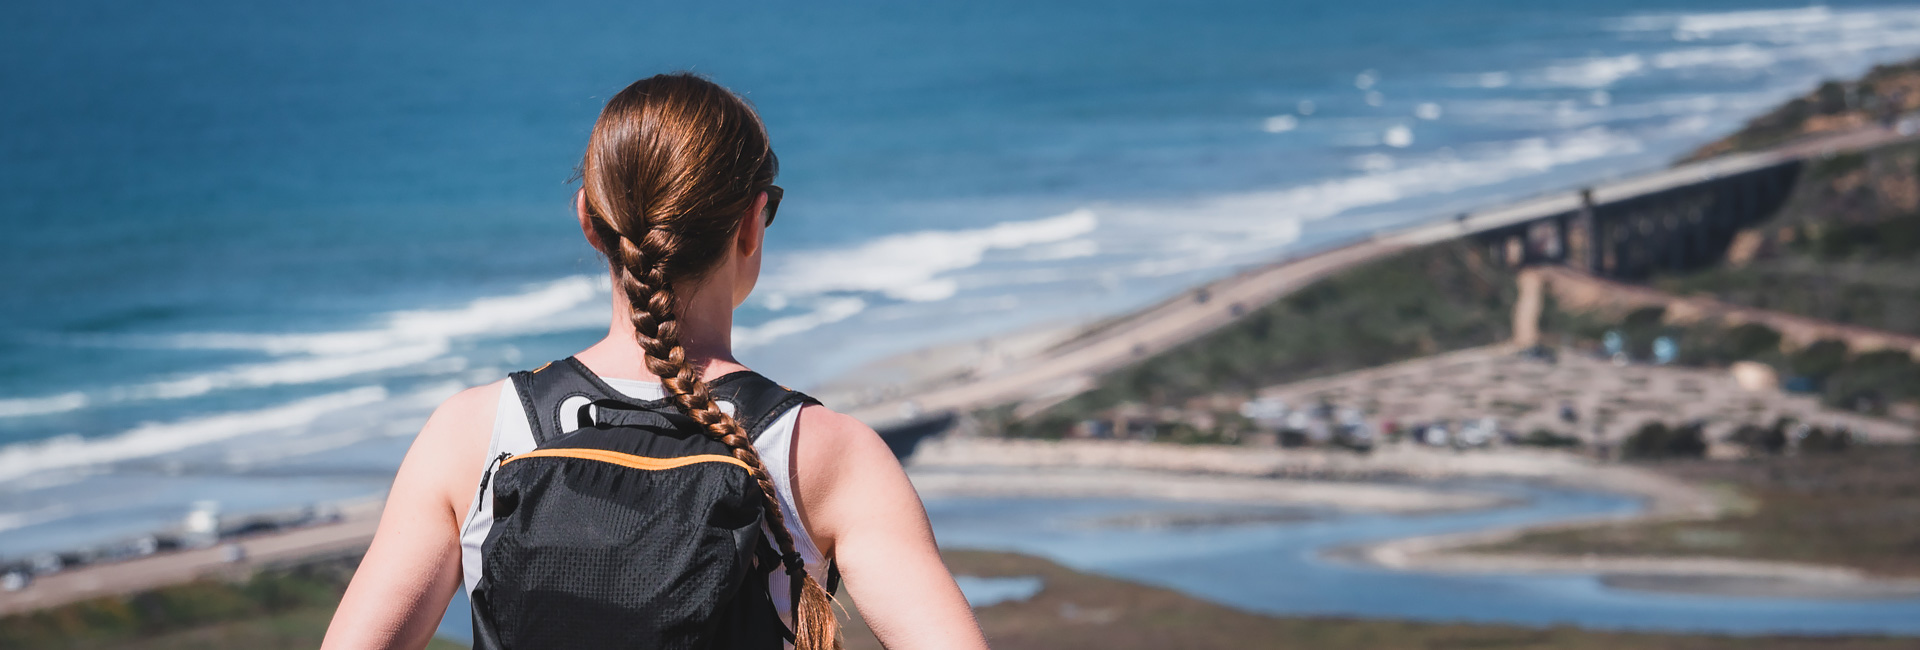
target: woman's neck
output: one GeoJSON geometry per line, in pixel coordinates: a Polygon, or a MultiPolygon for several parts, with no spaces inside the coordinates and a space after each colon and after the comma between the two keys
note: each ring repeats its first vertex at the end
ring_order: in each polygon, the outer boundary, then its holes
{"type": "MultiPolygon", "coordinates": [[[[677,318],[680,341],[690,363],[701,370],[701,377],[709,380],[747,368],[732,357],[731,340],[733,302],[728,292],[706,290],[719,278],[708,277],[706,281],[694,285],[690,294],[683,296],[677,318]]],[[[647,370],[642,349],[638,344],[636,331],[629,316],[631,309],[624,292],[615,290],[612,296],[612,316],[607,337],[574,356],[602,377],[658,382],[658,377],[647,370]]]]}

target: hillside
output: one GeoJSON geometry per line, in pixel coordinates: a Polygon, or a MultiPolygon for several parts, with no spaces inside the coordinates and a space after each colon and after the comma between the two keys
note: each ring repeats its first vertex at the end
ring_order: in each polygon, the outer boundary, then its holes
{"type": "Polygon", "coordinates": [[[1770,148],[1804,136],[1850,130],[1873,124],[1893,125],[1904,114],[1920,110],[1920,58],[1908,62],[1876,66],[1860,79],[1849,81],[1827,81],[1805,95],[1791,100],[1769,112],[1754,118],[1736,132],[1699,148],[1684,158],[1681,162],[1692,162],[1730,153],[1770,148]]]}

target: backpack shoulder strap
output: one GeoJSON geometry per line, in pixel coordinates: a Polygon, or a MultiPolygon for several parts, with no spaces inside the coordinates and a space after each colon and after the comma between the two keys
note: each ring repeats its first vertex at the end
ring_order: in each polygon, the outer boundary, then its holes
{"type": "Polygon", "coordinates": [[[789,389],[753,371],[740,371],[720,377],[708,384],[715,398],[735,404],[734,418],[755,441],[778,418],[792,408],[808,404],[821,404],[817,400],[803,393],[789,389]]]}
{"type": "Polygon", "coordinates": [[[562,403],[572,397],[581,396],[592,402],[621,398],[621,394],[607,385],[573,356],[544,365],[532,371],[519,371],[510,375],[520,397],[536,444],[543,445],[569,429],[562,425],[562,418],[570,416],[561,412],[562,403]]]}
{"type": "MultiPolygon", "coordinates": [[[[532,371],[519,371],[510,375],[520,399],[536,443],[541,446],[570,428],[563,425],[563,418],[578,417],[574,414],[562,413],[562,404],[572,397],[583,396],[592,404],[612,407],[625,405],[625,409],[651,411],[666,407],[662,415],[674,419],[669,400],[654,400],[637,404],[623,405],[630,401],[595,375],[573,356],[544,365],[532,371]]],[[[734,404],[734,419],[756,440],[780,416],[795,406],[821,403],[810,396],[787,388],[753,371],[741,371],[726,375],[710,382],[709,387],[715,398],[734,404]]]]}

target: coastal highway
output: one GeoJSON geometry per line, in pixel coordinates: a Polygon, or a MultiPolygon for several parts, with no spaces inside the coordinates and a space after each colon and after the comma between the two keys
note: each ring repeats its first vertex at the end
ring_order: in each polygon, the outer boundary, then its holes
{"type": "Polygon", "coordinates": [[[0,593],[0,617],[101,596],[139,592],[208,576],[242,576],[257,567],[299,562],[337,554],[358,554],[366,549],[377,527],[382,502],[366,502],[343,507],[341,521],[251,536],[233,542],[243,550],[243,559],[231,562],[224,546],[162,553],[132,560],[81,567],[39,577],[24,590],[0,593]]]}
{"type": "MultiPolygon", "coordinates": [[[[1130,315],[1090,328],[1079,336],[1035,356],[965,380],[932,387],[897,398],[849,409],[850,414],[879,429],[925,413],[964,411],[1016,402],[1030,409],[1063,400],[1091,388],[1098,376],[1194,339],[1329,275],[1412,248],[1487,231],[1579,209],[1579,190],[1568,190],[1397,230],[1381,232],[1358,241],[1257,267],[1188,291],[1130,315]]],[[[1791,161],[1876,147],[1917,138],[1877,126],[1834,134],[1811,137],[1768,151],[1730,155],[1591,186],[1596,203],[1609,203],[1791,161]]]]}

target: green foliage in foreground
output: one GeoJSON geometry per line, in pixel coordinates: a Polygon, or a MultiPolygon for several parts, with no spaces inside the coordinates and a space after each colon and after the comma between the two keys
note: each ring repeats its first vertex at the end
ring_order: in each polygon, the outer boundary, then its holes
{"type": "MultiPolygon", "coordinates": [[[[0,619],[0,648],[25,650],[36,649],[167,650],[193,648],[317,648],[358,561],[357,557],[314,562],[287,569],[258,571],[243,581],[201,580],[126,596],[105,597],[0,619]]],[[[459,646],[438,641],[429,647],[442,650],[459,646]]]]}
{"type": "Polygon", "coordinates": [[[1125,402],[1177,404],[1191,397],[1226,392],[1245,392],[1277,383],[1368,367],[1444,352],[1494,343],[1508,338],[1516,289],[1512,273],[1485,262],[1479,251],[1465,242],[1449,242],[1426,247],[1341,272],[1254,311],[1215,332],[1112,373],[1093,390],[1020,423],[1006,418],[985,418],[1004,423],[1010,435],[1057,437],[1074,421],[1096,411],[1125,402]]]}

